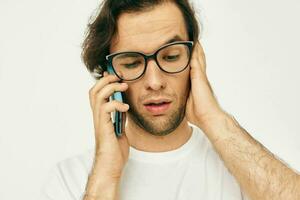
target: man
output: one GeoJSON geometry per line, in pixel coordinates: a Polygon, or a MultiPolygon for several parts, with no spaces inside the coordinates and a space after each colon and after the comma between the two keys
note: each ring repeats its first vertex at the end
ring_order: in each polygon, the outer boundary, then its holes
{"type": "Polygon", "coordinates": [[[101,11],[93,23],[89,27],[89,33],[84,44],[83,58],[89,70],[104,74],[90,90],[90,102],[93,113],[96,146],[94,152],[66,160],[58,164],[43,194],[50,199],[65,199],[104,200],[115,199],[129,200],[168,199],[224,199],[228,200],[247,199],[300,199],[300,176],[278,160],[240,126],[231,115],[222,110],[215,97],[207,79],[204,53],[198,38],[198,26],[188,1],[183,0],[155,1],[120,1],[106,0],[101,11]],[[116,136],[111,118],[112,111],[126,112],[127,123],[121,137],[116,136]],[[109,96],[118,91],[124,94],[124,103],[117,101],[109,101],[109,96]],[[111,66],[116,75],[107,74],[107,66],[111,66]]]}

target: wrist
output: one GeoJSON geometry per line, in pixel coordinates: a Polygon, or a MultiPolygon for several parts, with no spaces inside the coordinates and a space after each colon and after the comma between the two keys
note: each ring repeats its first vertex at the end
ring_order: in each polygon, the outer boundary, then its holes
{"type": "Polygon", "coordinates": [[[213,114],[208,114],[204,116],[198,117],[196,121],[197,123],[196,125],[201,128],[204,129],[211,129],[211,128],[216,126],[216,124],[220,124],[220,122],[225,120],[226,118],[227,120],[230,115],[229,114],[222,110],[219,110],[212,113],[213,114]]]}
{"type": "Polygon", "coordinates": [[[93,165],[93,166],[89,174],[88,181],[86,185],[85,192],[84,200],[115,200],[117,196],[119,184],[121,178],[121,174],[117,173],[113,173],[111,167],[105,167],[104,163],[99,160],[101,159],[95,159],[93,165]]]}
{"type": "Polygon", "coordinates": [[[102,164],[104,162],[95,161],[95,162],[89,176],[89,179],[93,180],[99,184],[103,184],[107,182],[111,183],[112,184],[116,184],[120,181],[122,172],[118,170],[115,172],[113,171],[113,167],[109,166],[104,166],[106,165],[102,164]]]}
{"type": "Polygon", "coordinates": [[[119,164],[120,162],[124,162],[116,158],[111,155],[95,155],[92,171],[92,173],[97,174],[105,178],[114,181],[112,180],[118,181],[121,177],[123,169],[124,166],[119,164]]]}
{"type": "Polygon", "coordinates": [[[119,185],[120,179],[112,178],[97,172],[98,173],[93,173],[89,176],[87,185],[86,186],[84,200],[115,200],[117,196],[118,192],[119,185]]]}
{"type": "Polygon", "coordinates": [[[207,137],[208,137],[212,144],[214,144],[218,141],[222,141],[227,139],[232,136],[232,134],[228,134],[228,130],[231,129],[234,123],[234,118],[229,114],[224,111],[222,112],[216,113],[215,115],[208,117],[204,120],[202,120],[199,124],[199,126],[203,131],[207,137]]]}

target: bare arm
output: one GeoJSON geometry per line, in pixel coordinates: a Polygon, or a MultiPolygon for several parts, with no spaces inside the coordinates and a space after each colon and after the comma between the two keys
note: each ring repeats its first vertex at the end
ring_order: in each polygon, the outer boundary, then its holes
{"type": "Polygon", "coordinates": [[[279,199],[290,200],[295,200],[300,199],[300,175],[291,169],[277,158],[261,144],[249,135],[246,130],[242,128],[234,118],[228,114],[224,114],[202,125],[201,126],[229,170],[236,178],[239,183],[251,199],[270,199],[275,200],[279,199]]]}
{"type": "Polygon", "coordinates": [[[85,191],[85,195],[83,199],[84,200],[117,200],[119,197],[119,192],[118,194],[119,188],[120,177],[115,177],[107,176],[107,172],[103,169],[102,165],[96,161],[90,174],[88,180],[85,191]]]}
{"type": "MultiPolygon", "coordinates": [[[[114,75],[110,75],[106,72],[104,72],[104,77],[99,80],[89,91],[90,104],[93,112],[93,119],[95,131],[95,153],[93,167],[90,173],[86,186],[84,200],[117,200],[119,195],[119,184],[123,169],[128,159],[129,151],[129,144],[125,133],[123,133],[121,137],[116,137],[110,113],[114,111],[125,112],[129,109],[129,106],[123,103],[116,101],[109,101],[109,97],[116,91],[124,91],[129,87],[116,81],[120,80],[114,75]]],[[[123,122],[125,121],[125,116],[123,122]]]]}
{"type": "Polygon", "coordinates": [[[300,200],[300,176],[277,158],[262,145],[254,139],[237,123],[235,119],[224,111],[219,104],[214,94],[207,77],[206,72],[206,60],[204,52],[200,42],[196,42],[190,65],[191,67],[190,75],[191,83],[191,89],[186,108],[186,115],[188,120],[202,129],[209,139],[229,170],[236,178],[240,185],[250,198],[254,200],[259,199],[259,200],[270,199],[275,200],[279,199],[286,200],[300,200]]]}

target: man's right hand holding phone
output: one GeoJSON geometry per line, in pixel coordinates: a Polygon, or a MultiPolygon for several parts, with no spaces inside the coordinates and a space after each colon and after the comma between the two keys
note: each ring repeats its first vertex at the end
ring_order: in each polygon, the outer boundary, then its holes
{"type": "Polygon", "coordinates": [[[95,134],[95,154],[93,166],[88,179],[84,200],[113,199],[117,199],[119,182],[122,174],[122,171],[128,159],[129,151],[129,143],[125,133],[123,133],[121,137],[116,136],[113,123],[111,117],[111,113],[115,111],[123,112],[127,112],[129,108],[128,104],[117,101],[109,101],[109,97],[115,92],[118,91],[123,92],[127,90],[128,86],[126,83],[119,83],[119,78],[115,75],[111,75],[104,71],[104,76],[90,89],[89,93],[90,103],[93,113],[93,119],[95,134]]]}

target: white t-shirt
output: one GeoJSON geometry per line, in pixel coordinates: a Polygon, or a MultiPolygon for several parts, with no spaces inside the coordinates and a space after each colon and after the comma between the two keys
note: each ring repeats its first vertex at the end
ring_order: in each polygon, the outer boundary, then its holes
{"type": "MultiPolygon", "coordinates": [[[[190,139],[183,145],[177,149],[165,152],[148,152],[140,151],[130,146],[129,159],[124,169],[120,184],[120,200],[239,200],[248,199],[241,189],[235,179],[229,172],[205,135],[198,127],[190,124],[193,129],[190,139]]],[[[49,175],[48,181],[44,185],[42,189],[42,200],[77,200],[82,199],[90,170],[93,163],[94,150],[90,150],[84,154],[69,158],[59,162],[53,169],[49,175]]]]}

